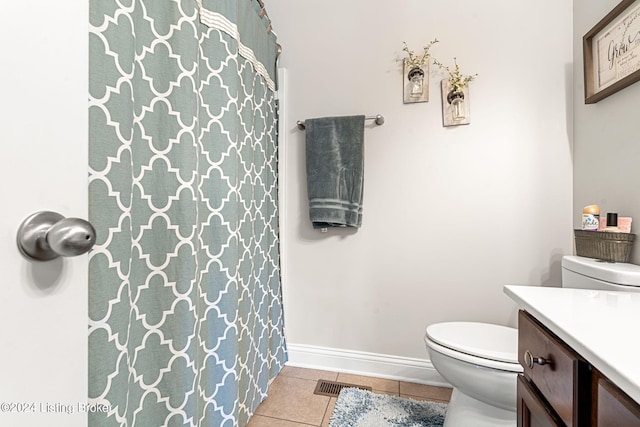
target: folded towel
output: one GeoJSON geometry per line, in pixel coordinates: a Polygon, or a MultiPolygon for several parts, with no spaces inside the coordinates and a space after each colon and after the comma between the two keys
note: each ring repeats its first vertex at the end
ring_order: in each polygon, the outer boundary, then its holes
{"type": "Polygon", "coordinates": [[[364,175],[364,115],[359,116],[331,117],[306,120],[306,152],[307,186],[311,221],[314,228],[343,227],[360,227],[362,222],[362,210],[364,175]]]}

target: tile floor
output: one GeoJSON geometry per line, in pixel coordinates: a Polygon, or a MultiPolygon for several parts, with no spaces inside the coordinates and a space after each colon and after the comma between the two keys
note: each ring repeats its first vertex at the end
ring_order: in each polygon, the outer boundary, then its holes
{"type": "Polygon", "coordinates": [[[270,386],[269,395],[256,410],[247,427],[306,427],[310,426],[323,427],[327,426],[337,398],[313,394],[316,384],[319,379],[372,387],[372,392],[388,394],[420,400],[425,400],[441,402],[448,402],[451,394],[451,389],[447,388],[429,386],[406,382],[318,370],[307,369],[285,366],[270,386]]]}

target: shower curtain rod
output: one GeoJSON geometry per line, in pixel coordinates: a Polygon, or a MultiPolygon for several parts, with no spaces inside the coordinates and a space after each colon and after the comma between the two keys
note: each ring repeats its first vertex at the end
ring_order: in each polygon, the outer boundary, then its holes
{"type": "MultiPolygon", "coordinates": [[[[366,115],[365,120],[375,120],[375,124],[379,125],[383,125],[385,120],[384,117],[380,114],[378,114],[374,116],[367,116],[366,115]]],[[[304,120],[300,121],[301,120],[297,121],[297,125],[298,129],[303,130],[305,130],[305,122],[304,120]]]]}

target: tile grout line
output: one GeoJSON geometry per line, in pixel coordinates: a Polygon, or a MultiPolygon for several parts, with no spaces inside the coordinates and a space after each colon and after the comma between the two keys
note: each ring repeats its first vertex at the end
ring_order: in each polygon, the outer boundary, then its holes
{"type": "Polygon", "coordinates": [[[289,419],[276,417],[267,415],[257,415],[260,417],[264,418],[268,418],[274,420],[284,421],[288,423],[295,423],[306,426],[315,427],[320,427],[320,425],[306,423],[306,422],[297,421],[293,421],[289,419]]]}
{"type": "Polygon", "coordinates": [[[324,420],[327,415],[327,413],[331,400],[332,399],[328,396],[326,396],[327,398],[327,400],[325,408],[322,419],[321,418],[320,423],[317,427],[321,427],[324,420]]]}

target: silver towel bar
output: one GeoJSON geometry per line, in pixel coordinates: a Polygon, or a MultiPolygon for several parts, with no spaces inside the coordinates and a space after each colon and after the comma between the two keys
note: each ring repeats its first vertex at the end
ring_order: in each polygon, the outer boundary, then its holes
{"type": "MultiPolygon", "coordinates": [[[[378,115],[372,116],[367,116],[366,115],[365,120],[374,120],[376,125],[383,125],[385,120],[383,116],[379,114],[378,115]]],[[[297,121],[297,125],[298,129],[303,130],[305,130],[305,121],[303,120],[301,121],[297,121]]]]}

